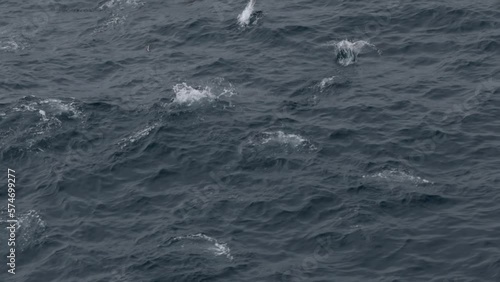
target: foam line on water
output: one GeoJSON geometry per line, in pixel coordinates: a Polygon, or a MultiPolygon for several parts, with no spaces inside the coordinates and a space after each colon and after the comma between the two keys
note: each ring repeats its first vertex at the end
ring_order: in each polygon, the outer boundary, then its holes
{"type": "Polygon", "coordinates": [[[254,5],[255,7],[256,0],[250,0],[245,8],[238,17],[238,21],[241,27],[242,26],[246,26],[250,24],[250,22],[251,16],[254,10],[254,5]]]}

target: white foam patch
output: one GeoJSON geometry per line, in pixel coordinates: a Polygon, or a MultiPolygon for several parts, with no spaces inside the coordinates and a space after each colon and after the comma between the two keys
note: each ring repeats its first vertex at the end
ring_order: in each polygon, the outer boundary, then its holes
{"type": "Polygon", "coordinates": [[[334,83],[335,76],[331,76],[333,77],[330,77],[322,79],[322,80],[318,85],[321,91],[322,91],[327,87],[328,87],[334,83]]]}
{"type": "Polygon", "coordinates": [[[276,131],[272,132],[263,132],[253,139],[249,140],[249,144],[253,146],[257,146],[278,145],[286,146],[294,148],[306,148],[311,150],[315,150],[316,148],[310,141],[300,135],[286,133],[282,131],[276,131]]]}
{"type": "MultiPolygon", "coordinates": [[[[61,117],[72,119],[78,119],[83,115],[76,107],[74,102],[67,102],[57,99],[49,99],[41,100],[33,96],[24,97],[21,104],[12,108],[12,112],[31,112],[39,116],[40,122],[35,122],[27,131],[35,135],[41,135],[54,128],[59,128],[62,124],[61,117]]],[[[32,139],[31,141],[28,142],[34,142],[32,139]]]]}
{"type": "Polygon", "coordinates": [[[380,55],[380,51],[376,49],[376,46],[366,41],[360,40],[362,41],[351,42],[347,40],[343,40],[338,42],[331,42],[326,45],[332,46],[333,45],[335,49],[336,58],[339,64],[343,66],[347,66],[357,61],[357,56],[366,48],[364,47],[369,47],[373,50],[377,50],[380,55]]]}
{"type": "Polygon", "coordinates": [[[43,110],[39,110],[39,114],[41,115],[42,119],[44,122],[49,121],[49,120],[46,115],[46,112],[43,110]]]}
{"type": "Polygon", "coordinates": [[[173,90],[175,94],[174,103],[186,105],[191,105],[196,102],[204,100],[211,101],[219,98],[223,96],[229,97],[235,94],[234,88],[229,82],[229,85],[224,87],[219,86],[224,83],[224,79],[220,78],[216,80],[215,90],[208,86],[202,87],[196,87],[189,86],[186,82],[174,85],[173,90]],[[214,92],[220,92],[217,96],[214,92]]]}
{"type": "Polygon", "coordinates": [[[56,99],[47,99],[39,102],[40,105],[46,105],[50,108],[51,112],[55,115],[65,114],[69,115],[67,116],[73,118],[79,118],[81,115],[81,111],[77,110],[74,104],[74,102],[63,102],[62,100],[56,99]]]}
{"type": "MultiPolygon", "coordinates": [[[[40,109],[45,114],[45,112],[49,112],[53,115],[68,114],[69,117],[74,117],[76,118],[81,116],[81,111],[77,110],[73,102],[65,102],[61,100],[57,99],[45,99],[47,100],[33,101],[26,104],[22,104],[17,107],[14,107],[13,110],[19,112],[31,111],[32,112],[39,111],[41,115],[40,109]]],[[[34,98],[34,95],[29,97],[34,98]]]]}
{"type": "Polygon", "coordinates": [[[245,8],[238,17],[238,22],[240,25],[241,26],[247,26],[250,24],[250,20],[253,12],[256,1],[257,0],[250,0],[245,8]]]}
{"type": "Polygon", "coordinates": [[[38,103],[36,102],[32,102],[28,104],[22,104],[18,107],[14,107],[13,110],[17,112],[33,111],[37,111],[38,110],[34,107],[38,105],[38,103]]]}
{"type": "Polygon", "coordinates": [[[8,52],[13,52],[15,51],[24,49],[24,45],[20,44],[13,39],[7,39],[9,40],[1,41],[0,42],[0,50],[8,52]]]}
{"type": "Polygon", "coordinates": [[[231,255],[231,251],[229,247],[228,247],[226,243],[220,242],[216,239],[200,233],[199,234],[195,234],[183,236],[176,237],[172,240],[176,241],[185,240],[198,241],[202,241],[209,242],[214,245],[208,247],[207,250],[212,252],[215,256],[224,256],[228,258],[229,260],[233,260],[233,256],[231,255]]]}
{"type": "Polygon", "coordinates": [[[426,179],[416,176],[415,176],[403,171],[395,169],[391,169],[389,170],[384,170],[380,172],[369,175],[363,175],[363,178],[368,179],[376,179],[383,180],[391,182],[405,183],[422,184],[434,184],[434,183],[426,179]]]}
{"type": "Polygon", "coordinates": [[[18,216],[18,238],[21,245],[23,249],[25,249],[37,243],[41,240],[41,236],[46,228],[46,224],[38,213],[38,212],[34,210],[30,210],[28,213],[18,216]]]}
{"type": "MultiPolygon", "coordinates": [[[[46,228],[46,224],[36,210],[30,210],[26,213],[17,214],[17,218],[16,231],[16,245],[21,251],[25,250],[34,245],[40,242],[43,234],[46,228]]],[[[3,219],[0,221],[4,227],[7,223],[7,221],[3,219]]],[[[5,215],[6,213],[2,211],[2,215],[5,215]]]]}
{"type": "Polygon", "coordinates": [[[262,140],[262,144],[265,144],[274,142],[282,144],[287,144],[296,147],[303,144],[308,140],[299,135],[293,134],[287,134],[282,131],[278,131],[276,132],[264,132],[265,136],[266,135],[264,139],[262,140]]]}
{"type": "Polygon", "coordinates": [[[212,95],[211,89],[207,86],[201,89],[196,89],[190,86],[185,83],[176,84],[173,88],[175,95],[174,102],[180,104],[185,104],[190,105],[195,102],[205,99],[212,100],[217,97],[213,94],[212,95]]]}
{"type": "Polygon", "coordinates": [[[126,22],[126,16],[124,15],[117,14],[113,13],[113,15],[112,13],[109,19],[108,19],[102,24],[93,30],[92,35],[95,35],[99,33],[104,32],[110,29],[112,29],[116,26],[118,26],[126,22]]]}

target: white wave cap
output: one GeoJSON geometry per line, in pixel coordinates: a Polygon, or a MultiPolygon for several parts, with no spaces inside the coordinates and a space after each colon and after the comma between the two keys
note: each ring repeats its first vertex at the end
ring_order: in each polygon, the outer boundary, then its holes
{"type": "Polygon", "coordinates": [[[368,178],[381,179],[393,182],[404,183],[409,182],[415,184],[434,184],[434,183],[426,179],[416,176],[415,176],[403,171],[395,169],[391,169],[389,170],[385,170],[378,173],[373,174],[369,175],[364,175],[363,178],[368,178]]]}
{"type": "Polygon", "coordinates": [[[46,112],[43,110],[39,110],[39,114],[41,115],[42,119],[44,122],[49,121],[49,120],[46,115],[46,112]]]}
{"type": "Polygon", "coordinates": [[[319,83],[319,87],[322,92],[326,87],[327,87],[333,84],[334,80],[336,77],[337,76],[333,76],[331,77],[325,78],[319,83]]]}
{"type": "Polygon", "coordinates": [[[74,105],[74,102],[68,103],[61,101],[63,100],[55,99],[47,99],[39,102],[40,105],[48,105],[53,111],[55,115],[64,113],[69,114],[70,117],[76,118],[80,117],[81,113],[81,112],[76,109],[74,105]]]}
{"type": "MultiPolygon", "coordinates": [[[[365,47],[369,47],[377,51],[376,46],[366,41],[360,40],[361,41],[351,42],[347,40],[343,40],[338,42],[333,42],[333,46],[335,47],[335,51],[337,60],[342,66],[347,66],[355,62],[356,62],[357,57],[360,53],[365,47]]],[[[331,43],[327,45],[332,45],[331,43]]],[[[380,51],[379,52],[380,55],[380,51]]]]}
{"type": "Polygon", "coordinates": [[[241,27],[242,26],[246,26],[250,24],[250,20],[253,12],[256,1],[257,0],[250,0],[245,8],[238,17],[238,21],[241,27]]]}
{"type": "Polygon", "coordinates": [[[187,83],[182,83],[174,85],[173,89],[175,94],[174,103],[187,105],[189,106],[198,101],[205,100],[212,101],[221,97],[222,96],[227,96],[229,97],[235,94],[234,87],[229,82],[229,86],[225,87],[220,86],[225,81],[221,78],[215,80],[214,87],[221,94],[213,94],[212,88],[208,86],[195,88],[191,86],[187,85],[187,83]]]}
{"type": "Polygon", "coordinates": [[[46,122],[52,120],[59,122],[61,121],[55,117],[64,114],[69,118],[78,118],[83,114],[75,107],[74,102],[65,102],[61,100],[57,99],[46,99],[44,100],[34,101],[26,104],[22,104],[17,107],[13,107],[13,111],[20,112],[37,112],[40,114],[42,121],[46,122]]]}
{"type": "Polygon", "coordinates": [[[264,144],[272,142],[291,145],[291,146],[296,147],[307,142],[307,139],[306,139],[299,135],[293,134],[287,134],[282,131],[277,131],[275,132],[264,132],[265,137],[262,141],[262,144],[264,144]]]}
{"type": "Polygon", "coordinates": [[[12,39],[10,39],[6,41],[0,41],[0,50],[9,51],[15,51],[20,49],[24,49],[22,45],[18,44],[17,42],[12,39]]]}
{"type": "Polygon", "coordinates": [[[216,96],[212,94],[211,90],[208,86],[202,89],[196,89],[184,83],[174,85],[173,89],[176,96],[174,99],[174,102],[180,104],[186,104],[190,105],[195,102],[204,99],[212,100],[216,98],[216,96]]]}
{"type": "Polygon", "coordinates": [[[191,234],[191,235],[175,237],[174,240],[176,241],[185,239],[194,240],[203,240],[208,242],[213,243],[213,246],[209,247],[208,250],[212,251],[214,255],[219,256],[226,256],[229,260],[233,260],[233,257],[230,252],[230,248],[228,247],[226,243],[219,242],[217,239],[208,236],[201,233],[197,233],[199,234],[191,234]]]}
{"type": "Polygon", "coordinates": [[[132,144],[149,135],[153,129],[154,130],[157,126],[157,124],[153,124],[141,130],[136,132],[130,136],[125,138],[121,139],[118,143],[122,149],[126,147],[131,144],[132,144]]]}
{"type": "Polygon", "coordinates": [[[299,135],[286,133],[282,131],[275,131],[271,132],[263,132],[259,134],[255,137],[248,140],[248,145],[253,146],[269,146],[278,145],[296,149],[303,148],[310,150],[316,150],[316,147],[307,139],[299,135]]]}

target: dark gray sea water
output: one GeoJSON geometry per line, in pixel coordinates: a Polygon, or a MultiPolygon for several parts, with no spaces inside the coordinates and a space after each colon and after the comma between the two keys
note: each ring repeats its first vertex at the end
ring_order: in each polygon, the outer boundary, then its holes
{"type": "Polygon", "coordinates": [[[429,1],[383,0],[363,1],[291,0],[287,1],[207,0],[67,0],[1,0],[0,5],[0,143],[1,165],[0,213],[3,228],[9,226],[7,169],[15,170],[16,250],[15,276],[7,272],[9,230],[2,228],[0,236],[0,281],[61,282],[280,281],[441,281],[445,282],[500,281],[500,1],[429,1]]]}

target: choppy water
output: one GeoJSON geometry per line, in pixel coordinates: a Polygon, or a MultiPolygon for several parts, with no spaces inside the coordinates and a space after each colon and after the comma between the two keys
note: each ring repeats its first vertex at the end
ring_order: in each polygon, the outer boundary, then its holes
{"type": "MultiPolygon", "coordinates": [[[[500,142],[500,1],[494,0],[477,1],[255,1],[122,0],[90,1],[0,1],[0,140],[2,171],[17,170],[17,275],[6,274],[7,230],[1,233],[2,266],[0,281],[382,281],[500,281],[500,198],[499,194],[500,142]]],[[[2,224],[6,225],[7,193],[5,184],[0,191],[2,224]]]]}

